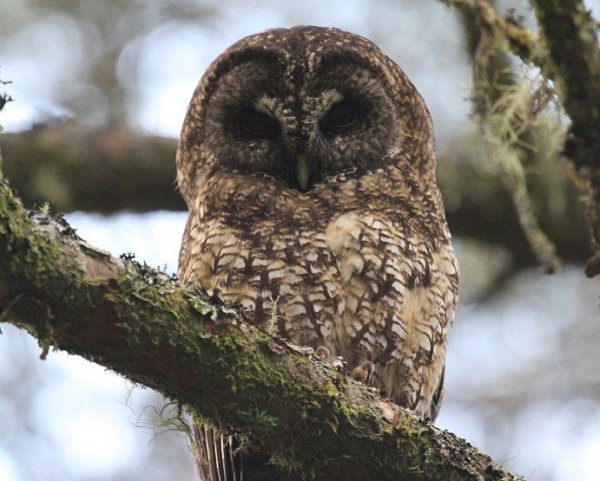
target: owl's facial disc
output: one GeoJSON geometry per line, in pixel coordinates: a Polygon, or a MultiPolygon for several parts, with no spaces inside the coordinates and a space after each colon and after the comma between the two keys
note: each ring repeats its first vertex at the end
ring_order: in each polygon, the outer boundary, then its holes
{"type": "Polygon", "coordinates": [[[345,57],[338,53],[326,55],[317,59],[305,53],[298,55],[297,63],[290,63],[278,50],[266,58],[262,58],[269,52],[252,50],[252,61],[245,61],[223,72],[205,107],[203,123],[208,134],[204,141],[205,150],[211,153],[215,168],[272,179],[298,191],[306,192],[342,174],[357,175],[390,162],[386,153],[392,151],[403,136],[399,113],[386,87],[385,80],[378,71],[363,65],[352,55],[345,57]],[[289,65],[279,70],[273,65],[289,65]]]}

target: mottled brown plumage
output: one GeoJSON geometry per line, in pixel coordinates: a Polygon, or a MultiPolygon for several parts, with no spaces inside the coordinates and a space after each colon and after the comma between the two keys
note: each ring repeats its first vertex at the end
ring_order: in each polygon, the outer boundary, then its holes
{"type": "MultiPolygon", "coordinates": [[[[180,255],[180,277],[184,282],[219,288],[225,298],[240,303],[250,321],[269,325],[296,344],[326,347],[332,355],[343,356],[350,371],[362,365],[370,368],[356,371],[395,402],[432,421],[437,415],[442,392],[447,333],[454,316],[458,279],[456,263],[435,178],[435,160],[431,120],[423,100],[404,73],[369,40],[333,28],[297,27],[267,31],[240,40],[215,60],[201,80],[193,96],[183,127],[177,157],[178,183],[190,211],[180,255]]],[[[219,479],[206,448],[215,441],[205,428],[198,428],[202,474],[208,479],[219,479]]]]}

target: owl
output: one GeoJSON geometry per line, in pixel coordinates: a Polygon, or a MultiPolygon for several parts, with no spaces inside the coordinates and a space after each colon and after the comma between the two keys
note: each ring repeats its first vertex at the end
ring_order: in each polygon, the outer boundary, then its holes
{"type": "MultiPolygon", "coordinates": [[[[240,305],[244,317],[299,345],[309,346],[343,358],[356,377],[380,389],[383,395],[424,419],[435,420],[442,397],[447,336],[454,317],[458,283],[457,267],[435,174],[436,165],[431,119],[425,103],[403,71],[370,40],[333,28],[302,26],[286,29],[273,29],[241,39],[213,61],[194,92],[184,121],[177,154],[177,182],[189,209],[179,260],[179,275],[182,282],[218,289],[224,298],[240,305]]],[[[225,438],[208,425],[196,426],[198,467],[205,480],[235,479],[244,461],[235,451],[235,438],[225,438]]],[[[250,453],[246,465],[266,463],[269,459],[250,453]]]]}

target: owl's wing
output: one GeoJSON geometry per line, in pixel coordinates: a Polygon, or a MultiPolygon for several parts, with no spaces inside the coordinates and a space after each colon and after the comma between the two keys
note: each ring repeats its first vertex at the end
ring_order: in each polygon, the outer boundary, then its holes
{"type": "MultiPolygon", "coordinates": [[[[236,293],[228,291],[227,275],[232,271],[227,267],[247,254],[247,248],[240,249],[241,240],[236,230],[226,227],[220,219],[206,220],[197,215],[190,215],[185,229],[179,261],[179,277],[182,282],[191,285],[200,285],[206,288],[223,288],[223,294],[227,298],[246,301],[253,296],[244,298],[239,292],[239,287],[232,288],[236,293]]],[[[268,455],[254,451],[242,451],[243,442],[239,436],[228,434],[199,419],[194,421],[193,430],[196,467],[203,481],[240,481],[244,479],[261,480],[276,480],[279,476],[275,468],[270,464],[268,455]]],[[[246,294],[252,295],[250,287],[246,294]]]]}
{"type": "Polygon", "coordinates": [[[349,212],[336,217],[327,228],[326,237],[331,250],[338,262],[341,275],[340,303],[342,307],[337,329],[341,337],[346,337],[342,354],[351,367],[370,360],[374,364],[373,383],[395,402],[416,412],[419,416],[434,419],[443,393],[443,375],[447,333],[453,320],[457,286],[457,271],[450,242],[432,242],[410,226],[396,224],[375,212],[349,212]]]}

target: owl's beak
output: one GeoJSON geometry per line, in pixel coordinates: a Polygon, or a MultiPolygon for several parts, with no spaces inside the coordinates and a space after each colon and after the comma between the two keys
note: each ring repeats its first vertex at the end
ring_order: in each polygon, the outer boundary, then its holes
{"type": "Polygon", "coordinates": [[[303,193],[307,190],[310,174],[310,167],[304,153],[300,153],[296,155],[296,178],[300,189],[303,193]]]}

